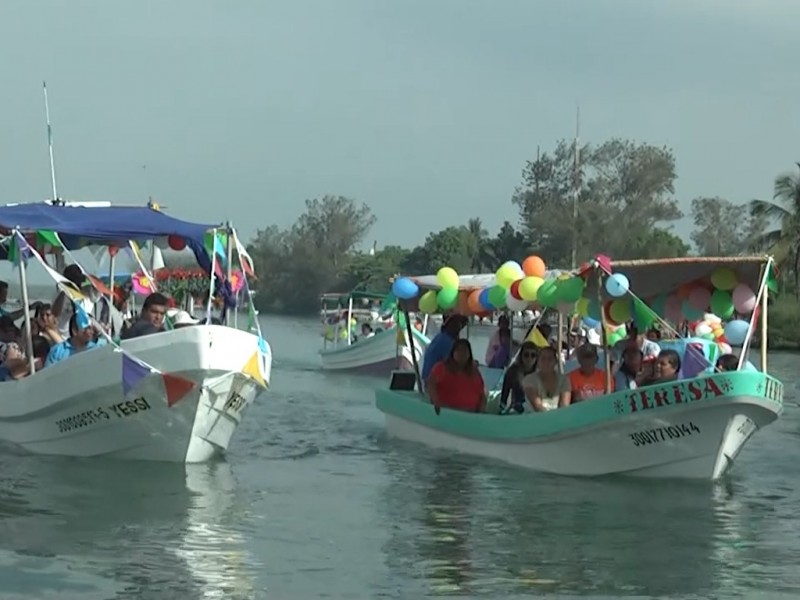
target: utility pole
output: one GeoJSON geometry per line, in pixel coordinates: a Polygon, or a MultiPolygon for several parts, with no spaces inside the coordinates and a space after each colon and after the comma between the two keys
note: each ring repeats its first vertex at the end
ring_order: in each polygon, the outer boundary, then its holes
{"type": "Polygon", "coordinates": [[[571,268],[573,271],[576,267],[576,261],[578,234],[577,225],[578,209],[578,205],[580,190],[580,149],[579,145],[580,125],[580,109],[578,104],[576,110],[576,129],[574,145],[574,167],[573,190],[572,223],[572,234],[571,268]]]}

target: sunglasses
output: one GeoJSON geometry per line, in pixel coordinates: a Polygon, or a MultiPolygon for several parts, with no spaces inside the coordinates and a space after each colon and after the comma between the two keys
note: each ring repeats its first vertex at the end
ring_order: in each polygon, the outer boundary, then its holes
{"type": "Polygon", "coordinates": [[[534,352],[526,352],[522,353],[522,355],[523,358],[534,358],[536,357],[536,353],[534,352]]]}

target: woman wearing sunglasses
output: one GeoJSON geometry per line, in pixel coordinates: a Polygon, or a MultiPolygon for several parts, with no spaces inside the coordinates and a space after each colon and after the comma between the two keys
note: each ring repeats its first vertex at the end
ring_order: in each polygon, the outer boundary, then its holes
{"type": "Polygon", "coordinates": [[[523,380],[526,376],[535,372],[537,357],[537,347],[532,342],[526,341],[522,345],[515,361],[507,370],[504,376],[500,400],[500,407],[501,411],[507,408],[513,410],[519,414],[524,412],[526,398],[523,386],[523,380]]]}

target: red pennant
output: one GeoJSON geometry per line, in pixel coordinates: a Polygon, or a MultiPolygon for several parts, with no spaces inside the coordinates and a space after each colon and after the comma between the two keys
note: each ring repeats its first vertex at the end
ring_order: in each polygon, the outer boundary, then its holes
{"type": "Polygon", "coordinates": [[[162,373],[162,377],[167,395],[167,401],[168,407],[171,407],[182,399],[197,386],[195,383],[184,378],[166,373],[162,373]]]}

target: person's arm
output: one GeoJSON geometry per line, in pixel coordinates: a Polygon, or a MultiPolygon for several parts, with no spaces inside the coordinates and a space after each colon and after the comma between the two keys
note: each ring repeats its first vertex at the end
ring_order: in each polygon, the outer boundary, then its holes
{"type": "Polygon", "coordinates": [[[545,408],[542,402],[537,385],[533,382],[524,383],[524,390],[526,398],[529,402],[535,412],[545,412],[545,408]]]}
{"type": "Polygon", "coordinates": [[[512,377],[517,377],[517,373],[515,368],[511,366],[506,372],[503,378],[502,387],[499,402],[500,407],[506,407],[507,403],[506,402],[510,395],[512,387],[512,377]]]}
{"type": "Polygon", "coordinates": [[[572,391],[570,385],[569,379],[563,376],[561,383],[561,391],[559,397],[559,408],[569,406],[572,401],[572,391]]]}
{"type": "Polygon", "coordinates": [[[438,389],[437,380],[440,373],[439,365],[437,363],[431,371],[425,384],[425,388],[428,394],[428,396],[437,411],[440,409],[439,404],[438,389]]]}

